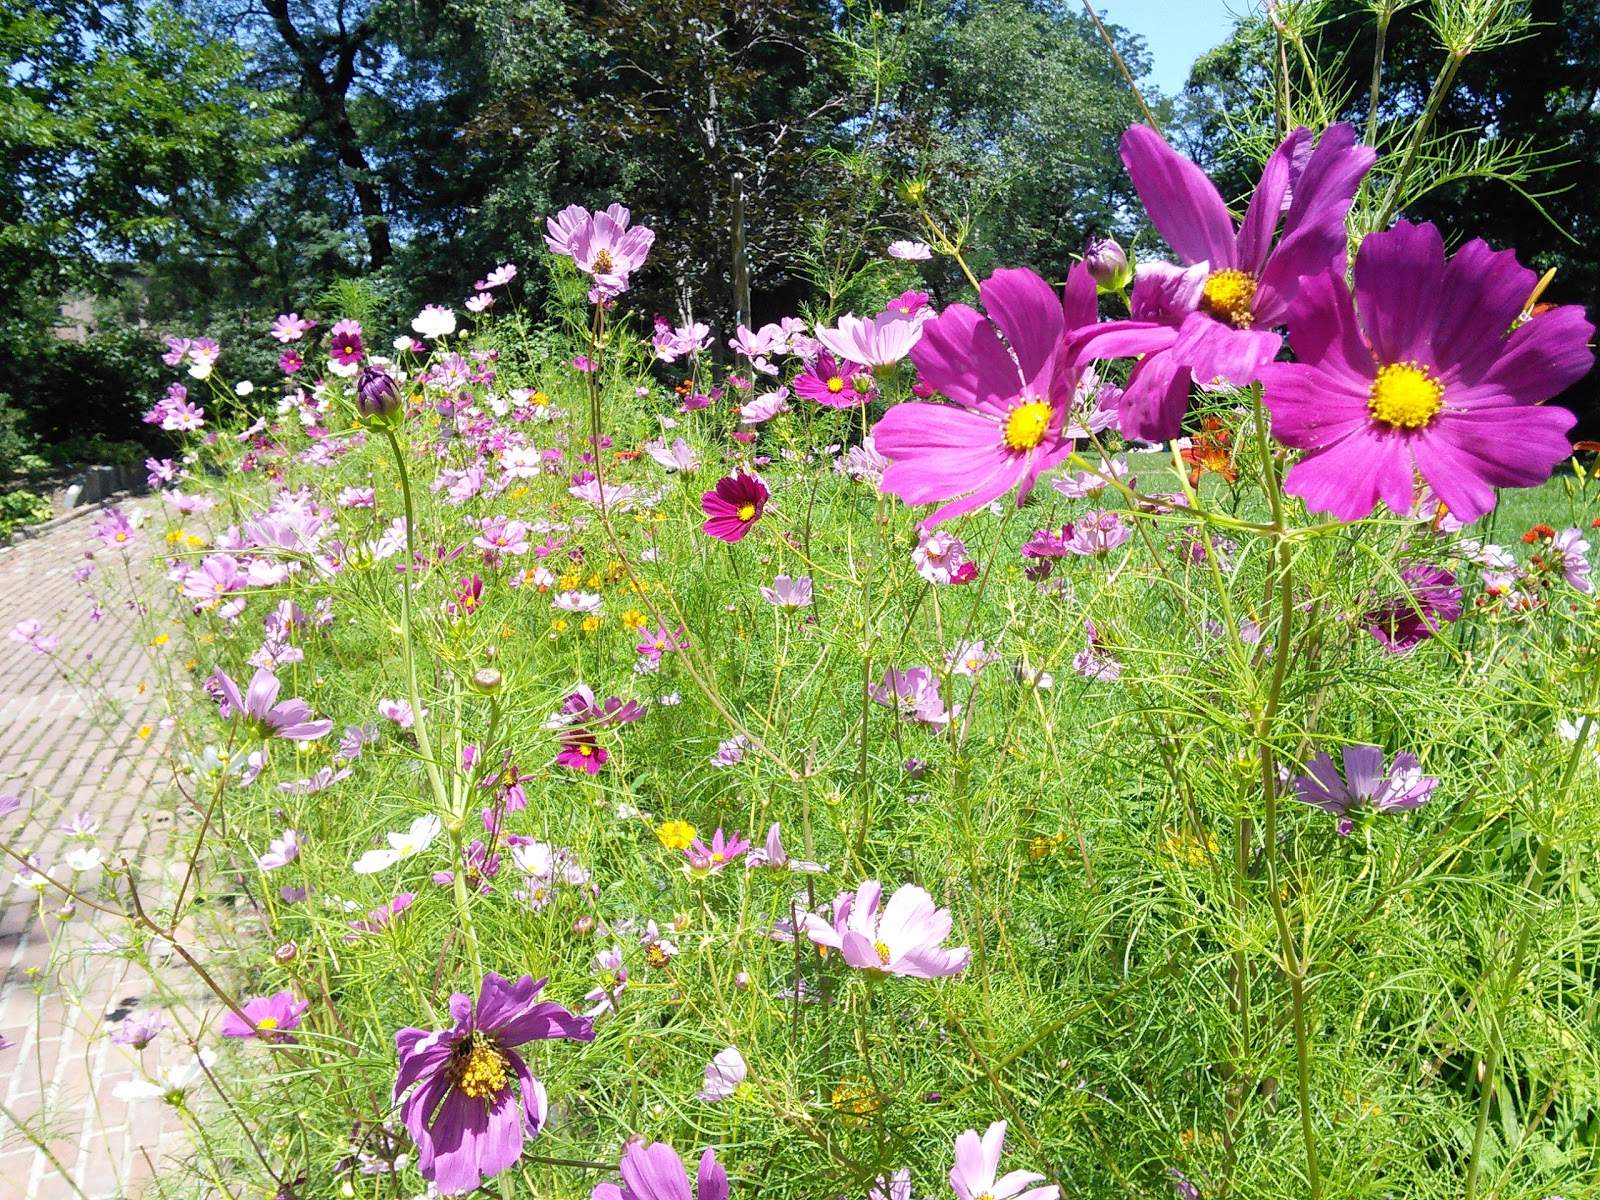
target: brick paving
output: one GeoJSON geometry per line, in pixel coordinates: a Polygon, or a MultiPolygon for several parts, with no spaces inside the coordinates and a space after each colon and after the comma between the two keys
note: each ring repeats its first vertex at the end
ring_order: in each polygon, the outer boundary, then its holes
{"type": "MultiPolygon", "coordinates": [[[[10,640],[0,640],[0,792],[21,796],[22,810],[0,819],[0,841],[57,865],[74,843],[59,825],[79,812],[101,823],[95,839],[110,859],[120,855],[157,873],[172,799],[163,762],[159,674],[165,647],[151,648],[149,630],[136,634],[124,603],[129,585],[117,552],[103,549],[91,533],[92,518],[72,521],[27,542],[0,550],[0,633],[34,618],[62,640],[58,653],[94,673],[89,687],[68,682],[53,659],[10,640]],[[99,623],[90,622],[91,603],[71,574],[94,549],[98,570],[86,586],[100,595],[107,613],[99,623]]],[[[142,965],[94,945],[125,931],[115,918],[86,912],[61,920],[62,893],[13,886],[17,863],[6,858],[0,879],[0,1036],[14,1044],[0,1051],[0,1200],[99,1200],[140,1195],[161,1171],[162,1160],[188,1152],[177,1112],[153,1100],[125,1102],[112,1094],[118,1082],[140,1078],[139,1059],[150,1070],[189,1059],[189,1051],[169,1039],[138,1052],[109,1040],[124,1017],[157,1004],[156,986],[142,965]]],[[[94,869],[78,881],[91,884],[100,876],[94,869]]]]}

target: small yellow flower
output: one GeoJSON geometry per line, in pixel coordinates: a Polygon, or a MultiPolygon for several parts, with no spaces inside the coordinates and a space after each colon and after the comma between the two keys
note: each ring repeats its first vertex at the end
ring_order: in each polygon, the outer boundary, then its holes
{"type": "Polygon", "coordinates": [[[585,582],[587,587],[593,589],[597,589],[602,586],[602,577],[597,573],[591,573],[585,582]]]}
{"type": "Polygon", "coordinates": [[[688,849],[696,837],[697,832],[694,826],[683,820],[668,820],[658,827],[656,833],[662,845],[669,850],[680,851],[688,849]]]}
{"type": "Polygon", "coordinates": [[[1052,835],[1043,835],[1036,837],[1029,843],[1028,852],[1030,859],[1037,861],[1048,857],[1065,839],[1065,835],[1059,832],[1052,835]]]}
{"type": "Polygon", "coordinates": [[[577,588],[581,580],[581,576],[575,572],[569,572],[560,577],[559,583],[559,589],[565,591],[577,588]]]}
{"type": "Polygon", "coordinates": [[[1219,847],[1213,835],[1207,830],[1203,843],[1192,831],[1186,829],[1181,832],[1168,828],[1165,833],[1161,848],[1175,860],[1184,862],[1193,867],[1203,866],[1214,858],[1219,852],[1219,847]]]}
{"type": "Polygon", "coordinates": [[[564,618],[557,618],[552,621],[552,629],[556,631],[565,631],[568,627],[568,621],[564,618]]]}
{"type": "Polygon", "coordinates": [[[542,391],[534,391],[528,398],[529,402],[534,405],[540,407],[547,406],[550,402],[550,397],[542,391]]]}
{"type": "Polygon", "coordinates": [[[529,493],[528,488],[524,485],[519,484],[510,490],[507,494],[508,499],[515,500],[519,500],[525,498],[529,493]]]}
{"type": "Polygon", "coordinates": [[[170,544],[176,544],[184,540],[185,535],[181,529],[174,528],[168,531],[164,539],[170,544]]]}
{"type": "Polygon", "coordinates": [[[629,609],[623,614],[621,619],[624,626],[630,630],[636,631],[642,629],[648,624],[648,616],[636,609],[629,609]]]}
{"type": "Polygon", "coordinates": [[[137,737],[141,740],[146,740],[153,734],[153,726],[147,723],[140,726],[137,732],[137,737]]]}
{"type": "Polygon", "coordinates": [[[587,633],[596,631],[601,625],[603,621],[602,617],[591,615],[583,619],[581,626],[582,630],[587,633]]]}
{"type": "Polygon", "coordinates": [[[158,647],[166,644],[170,639],[168,634],[163,633],[157,635],[152,641],[152,646],[158,647]]]}
{"type": "Polygon", "coordinates": [[[845,1079],[832,1091],[831,1102],[834,1109],[846,1123],[863,1127],[869,1125],[872,1114],[876,1112],[881,1102],[876,1090],[868,1081],[845,1079]]]}

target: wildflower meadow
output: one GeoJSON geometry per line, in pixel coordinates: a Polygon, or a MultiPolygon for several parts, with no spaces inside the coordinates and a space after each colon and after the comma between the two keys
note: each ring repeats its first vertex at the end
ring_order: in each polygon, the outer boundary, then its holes
{"type": "MultiPolygon", "coordinates": [[[[232,343],[177,331],[155,347],[169,382],[143,419],[173,447],[145,463],[152,493],[99,511],[75,581],[122,636],[152,648],[174,812],[164,860],[131,862],[80,813],[64,854],[39,854],[29,779],[0,780],[0,852],[61,951],[164,964],[152,993],[104,1031],[139,1067],[118,1100],[178,1115],[188,1138],[143,1188],[155,1197],[589,1197],[593,1200],[1219,1198],[1538,1200],[1600,1195],[1600,614],[1590,567],[1600,496],[1572,411],[1549,402],[1593,369],[1594,320],[1507,245],[1407,214],[1417,181],[1441,167],[1424,114],[1398,123],[1380,111],[1369,128],[1337,119],[1297,85],[1239,139],[1251,187],[1231,196],[1151,121],[1119,133],[1126,188],[1148,235],[1094,238],[1058,278],[1012,262],[980,270],[934,174],[898,183],[914,222],[880,230],[829,287],[772,322],[727,329],[636,305],[635,282],[673,249],[629,199],[534,214],[543,251],[483,264],[476,286],[393,321],[357,286],[306,300],[232,343]],[[65,934],[89,915],[118,934],[85,950],[65,934]],[[923,274],[954,263],[960,289],[935,296],[923,274]]],[[[76,687],[97,685],[74,630],[39,614],[10,630],[9,654],[47,656],[76,687]]]]}

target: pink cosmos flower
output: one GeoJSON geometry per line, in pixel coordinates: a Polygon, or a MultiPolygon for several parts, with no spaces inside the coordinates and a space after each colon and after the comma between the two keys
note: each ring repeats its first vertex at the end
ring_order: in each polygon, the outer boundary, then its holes
{"type": "Polygon", "coordinates": [[[279,363],[280,370],[286,375],[294,375],[303,367],[304,361],[302,357],[297,351],[287,350],[280,356],[279,363]]]}
{"type": "Polygon", "coordinates": [[[826,350],[821,350],[814,363],[809,364],[793,382],[794,391],[799,395],[831,408],[855,408],[869,403],[876,394],[876,381],[867,368],[855,362],[837,360],[826,350]]]}
{"type": "MultiPolygon", "coordinates": [[[[633,1140],[628,1145],[618,1166],[624,1183],[621,1187],[609,1182],[598,1183],[592,1191],[591,1200],[692,1200],[688,1174],[678,1154],[667,1144],[659,1142],[648,1145],[633,1140]]],[[[714,1151],[708,1148],[699,1161],[696,1180],[697,1200],[728,1200],[729,1189],[726,1171],[716,1160],[714,1151]]]]}
{"type": "Polygon", "coordinates": [[[848,314],[840,318],[836,328],[817,327],[815,340],[840,359],[861,364],[875,372],[887,372],[905,358],[920,341],[924,327],[922,323],[903,319],[899,313],[886,312],[865,320],[848,314]]]}
{"type": "Polygon", "coordinates": [[[1075,671],[1086,678],[1101,682],[1111,682],[1120,678],[1124,669],[1121,661],[1104,649],[1096,627],[1092,621],[1086,619],[1085,626],[1087,638],[1087,647],[1074,656],[1073,665],[1075,671]]]}
{"type": "Polygon", "coordinates": [[[91,532],[107,546],[113,548],[127,546],[135,539],[137,531],[125,513],[119,508],[115,506],[106,510],[94,523],[91,532]]]}
{"type": "Polygon", "coordinates": [[[711,845],[707,847],[697,836],[683,853],[687,859],[691,873],[698,875],[709,874],[720,874],[735,860],[749,850],[751,844],[737,832],[727,836],[719,826],[714,833],[711,845]]]}
{"type": "Polygon", "coordinates": [[[403,700],[380,699],[377,704],[377,710],[379,715],[394,722],[402,729],[410,729],[414,726],[415,715],[409,701],[403,700]]]}
{"type": "Polygon", "coordinates": [[[1434,777],[1423,775],[1416,754],[1399,752],[1386,772],[1383,749],[1375,745],[1351,744],[1343,749],[1343,777],[1326,751],[1318,751],[1307,765],[1309,774],[1294,777],[1293,784],[1297,798],[1339,818],[1337,833],[1347,837],[1353,830],[1351,811],[1367,808],[1379,813],[1417,809],[1427,803],[1439,781],[1434,777]]]}
{"type": "Polygon", "coordinates": [[[364,354],[364,344],[362,340],[362,328],[359,322],[349,319],[343,319],[332,327],[329,351],[330,357],[341,366],[354,366],[360,362],[364,354]]]}
{"type": "Polygon", "coordinates": [[[572,258],[579,269],[594,278],[596,290],[603,299],[627,290],[631,273],[643,265],[655,238],[654,230],[640,226],[630,227],[631,213],[620,204],[612,204],[607,209],[591,214],[574,204],[547,222],[547,244],[554,253],[572,258]]]}
{"type": "Polygon", "coordinates": [[[948,532],[932,529],[923,529],[919,534],[919,542],[912,552],[912,559],[920,576],[932,584],[948,585],[955,581],[956,574],[969,560],[966,544],[963,540],[948,532]]]}
{"type": "Polygon", "coordinates": [[[952,405],[912,402],[894,405],[874,429],[875,449],[891,461],[880,487],[913,505],[944,502],[922,522],[923,529],[986,504],[1015,489],[1020,506],[1039,475],[1069,455],[1073,447],[1063,428],[1078,377],[1077,368],[1060,354],[1064,333],[1093,325],[1097,312],[1097,291],[1081,262],[1069,273],[1064,303],[1046,281],[1027,269],[998,270],[980,289],[989,318],[957,303],[920,327],[922,336],[911,353],[922,381],[956,402],[952,405]]]}
{"type": "Polygon", "coordinates": [[[296,313],[280,314],[275,320],[271,329],[271,336],[281,343],[286,344],[299,340],[318,323],[311,320],[302,318],[296,313]]]}
{"type": "Polygon", "coordinates": [[[665,468],[670,473],[691,473],[699,466],[700,460],[699,455],[682,437],[674,439],[669,448],[663,438],[645,444],[644,449],[653,460],[665,468]]]}
{"type": "Polygon", "coordinates": [[[255,724],[262,736],[307,741],[325,736],[334,727],[331,719],[311,720],[311,707],[305,700],[296,698],[278,703],[281,681],[267,669],[258,669],[242,696],[236,683],[221,667],[216,667],[206,686],[217,697],[221,716],[225,719],[242,718],[255,724]]]}
{"type": "Polygon", "coordinates": [[[890,242],[885,251],[889,257],[903,261],[926,261],[932,259],[932,248],[927,244],[919,241],[902,239],[890,242]]]}
{"type": "Polygon", "coordinates": [[[259,1037],[264,1040],[276,1042],[294,1040],[285,1036],[300,1025],[302,1016],[309,1010],[309,1001],[298,999],[292,991],[284,990],[267,997],[254,999],[240,1007],[248,1022],[230,1010],[223,1016],[220,1031],[223,1036],[236,1038],[259,1037]]]}
{"type": "Polygon", "coordinates": [[[495,297],[487,291],[481,291],[470,297],[464,302],[464,306],[472,313],[479,314],[489,309],[495,303],[495,297]]]}
{"type": "Polygon", "coordinates": [[[1359,184],[1376,159],[1373,149],[1357,144],[1354,129],[1344,123],[1327,129],[1313,149],[1310,130],[1294,129],[1268,159],[1241,226],[1237,230],[1220,194],[1201,170],[1145,125],[1129,128],[1122,141],[1122,158],[1153,222],[1184,265],[1153,262],[1140,265],[1130,303],[1130,320],[1109,323],[1074,340],[1073,352],[1081,358],[1140,356],[1121,399],[1120,424],[1125,436],[1157,441],[1178,436],[1192,383],[1207,384],[1220,379],[1240,387],[1252,382],[1282,345],[1276,327],[1284,324],[1298,295],[1302,277],[1343,269],[1347,243],[1345,216],[1359,184]]]}
{"type": "Polygon", "coordinates": [[[936,729],[943,728],[951,721],[952,714],[947,708],[941,695],[939,677],[927,666],[916,666],[903,671],[890,667],[881,682],[870,689],[870,699],[881,706],[896,710],[903,719],[916,721],[936,729]]]}
{"type": "Polygon", "coordinates": [[[1038,1188],[1029,1187],[1045,1178],[1041,1173],[1014,1171],[997,1178],[1007,1126],[1005,1120],[992,1123],[981,1139],[975,1130],[966,1130],[955,1139],[954,1162],[948,1179],[959,1200],[1056,1200],[1060,1189],[1054,1185],[1038,1188]]]}
{"type": "Polygon", "coordinates": [[[658,659],[665,653],[679,651],[687,648],[688,642],[684,640],[685,628],[680,624],[674,632],[669,633],[667,626],[663,625],[653,633],[646,626],[639,631],[641,639],[636,646],[636,651],[645,658],[658,659]]]}
{"type": "Polygon", "coordinates": [[[804,931],[815,945],[838,950],[851,967],[874,972],[928,979],[957,974],[968,964],[970,948],[946,949],[941,945],[950,932],[952,921],[948,909],[937,909],[929,893],[914,885],[903,885],[894,893],[880,917],[881,884],[868,878],[854,893],[844,892],[833,902],[831,922],[812,912],[804,915],[804,931]]]}
{"type": "Polygon", "coordinates": [[[1066,550],[1073,555],[1088,557],[1103,557],[1129,539],[1133,529],[1117,512],[1108,510],[1089,510],[1073,523],[1071,536],[1065,543],[1066,550]]]}
{"type": "Polygon", "coordinates": [[[1594,363],[1588,344],[1595,332],[1580,306],[1561,306],[1522,320],[1537,279],[1509,251],[1493,252],[1480,240],[1471,241],[1447,261],[1438,228],[1401,222],[1364,240],[1355,260],[1353,302],[1340,268],[1303,281],[1290,338],[1298,363],[1270,363],[1259,371],[1275,438],[1308,454],[1286,476],[1285,490],[1304,498],[1308,507],[1350,521],[1369,515],[1380,499],[1397,515],[1411,510],[1418,473],[1455,519],[1470,523],[1496,506],[1495,487],[1533,487],[1548,479],[1555,464],[1572,454],[1567,432],[1577,419],[1570,410],[1542,403],[1583,377],[1594,363]]]}
{"type": "Polygon", "coordinates": [[[1445,624],[1458,620],[1462,614],[1462,590],[1451,570],[1425,563],[1415,563],[1399,572],[1405,591],[1399,596],[1386,599],[1360,619],[1390,654],[1408,652],[1421,642],[1437,635],[1445,624]]]}
{"type": "Polygon", "coordinates": [[[742,540],[762,515],[770,495],[768,488],[758,476],[740,473],[719,480],[713,489],[702,494],[702,510],[708,519],[702,525],[703,533],[732,544],[742,540]]]}
{"type": "Polygon", "coordinates": [[[280,868],[295,860],[300,853],[300,844],[297,831],[289,828],[282,836],[271,840],[267,852],[257,857],[256,862],[259,869],[265,872],[280,868]]]}
{"type": "Polygon", "coordinates": [[[1559,571],[1569,585],[1579,592],[1587,595],[1595,593],[1595,586],[1591,577],[1591,566],[1588,560],[1589,543],[1583,539],[1581,530],[1575,527],[1566,529],[1556,534],[1550,540],[1545,557],[1553,569],[1559,571]]]}
{"type": "Polygon", "coordinates": [[[774,578],[772,587],[762,585],[759,590],[764,600],[777,608],[791,611],[810,606],[813,602],[813,582],[810,576],[802,576],[793,579],[785,574],[780,574],[774,578]]]}
{"type": "Polygon", "coordinates": [[[789,394],[788,388],[781,386],[776,390],[757,397],[739,408],[741,423],[747,425],[761,424],[791,410],[787,402],[789,394]]]}
{"type": "Polygon", "coordinates": [[[518,274],[518,269],[515,264],[507,263],[498,266],[482,281],[477,282],[474,286],[477,291],[486,291],[491,289],[508,285],[518,274]]]}
{"type": "Polygon", "coordinates": [[[715,1103],[733,1096],[748,1076],[748,1066],[737,1047],[729,1046],[718,1053],[704,1069],[705,1085],[697,1094],[697,1098],[706,1103],[715,1103]]]}
{"type": "Polygon", "coordinates": [[[805,873],[825,873],[830,869],[824,864],[791,858],[781,841],[780,823],[774,822],[769,829],[763,847],[752,850],[745,861],[749,868],[764,867],[777,870],[792,870],[805,873]]]}

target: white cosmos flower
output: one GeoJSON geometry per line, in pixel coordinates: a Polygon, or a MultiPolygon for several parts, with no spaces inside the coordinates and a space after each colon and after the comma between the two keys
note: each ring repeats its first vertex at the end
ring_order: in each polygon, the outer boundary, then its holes
{"type": "Polygon", "coordinates": [[[202,1049],[189,1062],[162,1069],[156,1079],[129,1080],[117,1084],[113,1090],[113,1096],[126,1102],[148,1099],[166,1099],[182,1093],[217,1062],[217,1054],[209,1049],[202,1049]]]}
{"type": "Polygon", "coordinates": [[[454,332],[457,324],[453,310],[438,305],[428,305],[413,320],[412,329],[421,336],[434,339],[446,336],[454,332]]]}
{"type": "Polygon", "coordinates": [[[104,860],[104,854],[98,846],[91,845],[86,847],[76,848],[68,851],[64,857],[66,863],[73,871],[81,873],[92,870],[100,866],[104,860]]]}
{"type": "Polygon", "coordinates": [[[402,860],[425,851],[442,831],[442,823],[437,816],[425,816],[415,819],[406,832],[390,832],[386,836],[390,848],[367,851],[353,866],[352,870],[359,874],[372,874],[382,871],[402,860]]]}

